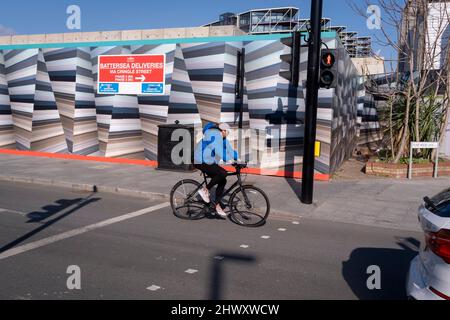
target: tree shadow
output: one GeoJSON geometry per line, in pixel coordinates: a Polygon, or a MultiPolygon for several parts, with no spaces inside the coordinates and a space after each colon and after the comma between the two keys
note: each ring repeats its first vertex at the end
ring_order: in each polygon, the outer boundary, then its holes
{"type": "Polygon", "coordinates": [[[96,193],[92,193],[92,194],[85,198],[67,199],[61,199],[56,201],[57,205],[48,205],[41,208],[45,211],[35,211],[26,215],[30,219],[25,223],[40,223],[44,220],[57,214],[62,212],[72,206],[76,205],[75,207],[57,217],[42,224],[42,225],[0,248],[0,254],[18,245],[54,224],[91,203],[101,200],[101,198],[91,198],[96,193]]]}
{"type": "Polygon", "coordinates": [[[397,238],[397,243],[402,249],[380,248],[358,248],[353,250],[348,260],[342,263],[342,274],[345,280],[353,292],[359,299],[366,300],[402,300],[407,298],[406,293],[406,280],[407,274],[411,260],[417,255],[420,242],[414,238],[397,238]],[[381,289],[368,290],[367,281],[371,274],[367,274],[367,268],[372,265],[379,266],[381,273],[381,289]]]}
{"type": "Polygon", "coordinates": [[[253,264],[257,262],[257,260],[254,256],[237,254],[235,253],[225,253],[218,253],[213,256],[213,260],[211,269],[210,280],[209,296],[209,300],[223,300],[224,284],[227,283],[224,268],[225,263],[248,264],[253,264]],[[220,257],[220,259],[217,258],[220,257]]]}

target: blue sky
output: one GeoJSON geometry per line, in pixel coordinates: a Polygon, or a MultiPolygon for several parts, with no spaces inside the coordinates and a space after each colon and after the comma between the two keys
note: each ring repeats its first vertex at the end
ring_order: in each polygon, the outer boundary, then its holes
{"type": "MultiPolygon", "coordinates": [[[[198,26],[218,19],[218,15],[223,12],[241,12],[253,8],[259,8],[285,6],[295,6],[300,8],[300,18],[309,18],[310,10],[310,0],[273,0],[269,1],[239,0],[169,0],[163,1],[141,0],[128,0],[124,1],[110,0],[8,0],[0,12],[0,33],[31,34],[72,32],[66,28],[67,13],[66,8],[73,4],[80,6],[82,14],[82,31],[97,31],[135,29],[143,29],[198,26]]],[[[334,25],[347,25],[349,31],[356,31],[361,35],[371,36],[379,30],[369,30],[366,25],[366,19],[355,13],[348,4],[349,0],[324,0],[324,16],[331,18],[334,25]]],[[[392,51],[384,47],[374,44],[375,51],[381,50],[381,55],[388,57],[392,55],[392,51]]],[[[352,0],[362,4],[362,0],[352,0]]]]}

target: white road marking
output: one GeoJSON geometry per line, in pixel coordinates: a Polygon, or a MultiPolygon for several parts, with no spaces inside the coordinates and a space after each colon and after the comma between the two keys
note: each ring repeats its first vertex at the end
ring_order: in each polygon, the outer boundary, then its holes
{"type": "Polygon", "coordinates": [[[88,168],[91,169],[99,169],[99,170],[111,168],[111,166],[103,165],[97,165],[99,166],[93,166],[88,168]]]}
{"type": "Polygon", "coordinates": [[[160,204],[137,211],[120,216],[87,226],[79,228],[50,237],[17,247],[11,249],[4,252],[0,254],[0,260],[4,259],[47,245],[69,238],[88,232],[93,230],[111,225],[120,222],[140,216],[170,206],[171,203],[165,202],[160,204]]]}
{"type": "Polygon", "coordinates": [[[196,273],[199,271],[194,269],[193,269],[189,269],[185,271],[185,273],[192,274],[196,273]]]}
{"type": "Polygon", "coordinates": [[[260,238],[265,239],[270,239],[270,236],[263,236],[260,238]]]}
{"type": "Polygon", "coordinates": [[[286,228],[280,228],[277,230],[283,232],[287,230],[286,228]]]}
{"type": "Polygon", "coordinates": [[[146,289],[150,291],[157,291],[161,289],[161,287],[156,285],[153,285],[147,288],[146,289]]]}
{"type": "Polygon", "coordinates": [[[6,212],[11,213],[18,214],[24,216],[22,215],[26,215],[26,213],[18,211],[8,209],[0,208],[0,213],[6,212]]]}
{"type": "Polygon", "coordinates": [[[248,248],[249,246],[244,244],[239,247],[241,248],[248,248]]]}
{"type": "Polygon", "coordinates": [[[292,224],[297,225],[299,225],[299,221],[293,221],[292,224]]]}

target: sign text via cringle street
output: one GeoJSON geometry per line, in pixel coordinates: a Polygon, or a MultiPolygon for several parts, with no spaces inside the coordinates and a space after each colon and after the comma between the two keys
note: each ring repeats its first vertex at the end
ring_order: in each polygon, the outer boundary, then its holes
{"type": "Polygon", "coordinates": [[[98,57],[98,79],[97,94],[125,94],[148,95],[160,95],[164,94],[165,88],[165,62],[166,58],[164,54],[157,55],[104,55],[98,57]]]}

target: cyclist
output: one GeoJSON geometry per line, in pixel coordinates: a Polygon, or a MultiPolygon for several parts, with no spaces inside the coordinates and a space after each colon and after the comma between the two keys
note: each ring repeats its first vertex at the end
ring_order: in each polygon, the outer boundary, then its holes
{"type": "Polygon", "coordinates": [[[205,203],[210,203],[210,190],[217,185],[215,196],[216,208],[215,208],[218,215],[223,218],[227,218],[227,214],[224,211],[220,200],[227,182],[227,171],[217,164],[222,160],[225,162],[232,160],[239,161],[237,152],[232,147],[227,139],[227,136],[230,130],[230,126],[224,122],[218,125],[209,122],[203,129],[203,139],[196,145],[194,156],[194,167],[211,177],[211,180],[208,185],[199,191],[199,193],[205,203]]]}

